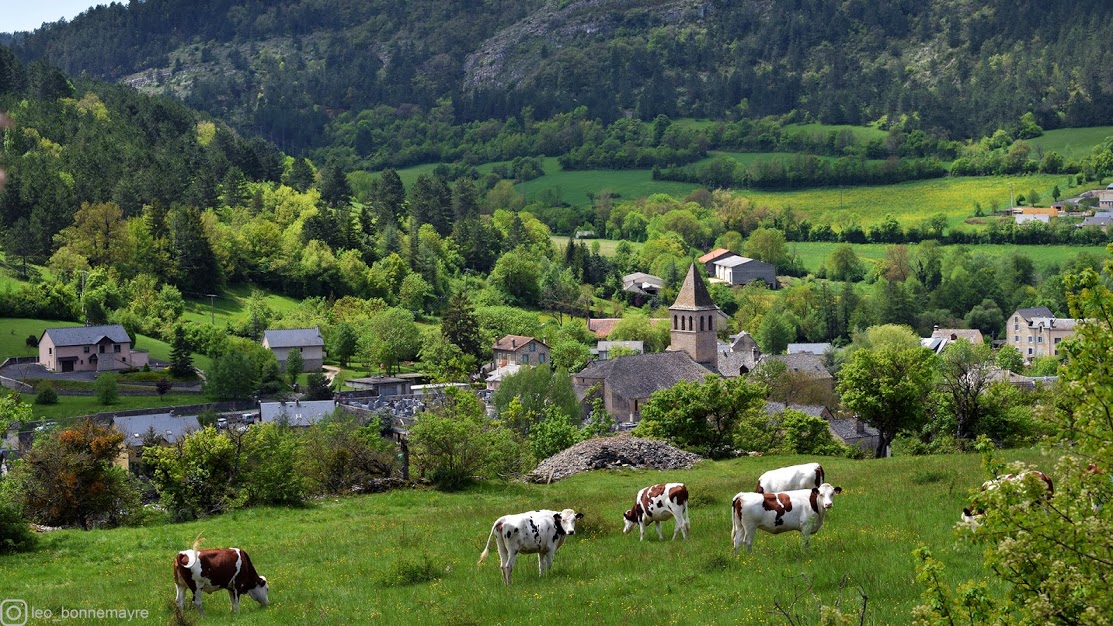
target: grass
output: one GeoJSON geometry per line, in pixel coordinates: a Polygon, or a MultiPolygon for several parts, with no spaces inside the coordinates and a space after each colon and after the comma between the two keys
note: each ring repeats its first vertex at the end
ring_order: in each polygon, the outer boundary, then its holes
{"type": "Polygon", "coordinates": [[[815,123],[807,124],[791,124],[784,127],[783,131],[785,135],[792,136],[800,134],[820,134],[825,136],[831,132],[847,130],[851,132],[857,142],[864,143],[874,140],[885,140],[888,136],[888,132],[872,126],[835,125],[815,123]]]}
{"type": "MultiPolygon", "coordinates": [[[[596,471],[549,485],[483,484],[457,494],[412,490],[318,501],[304,508],[254,508],[191,523],[87,532],[69,530],[45,534],[39,552],[1,557],[6,596],[58,615],[63,607],[147,609],[156,621],[172,618],[169,561],[203,531],[209,547],[237,546],[248,550],[257,569],[270,581],[270,607],[263,609],[246,598],[235,621],[240,624],[324,623],[445,624],[548,623],[569,619],[590,624],[676,623],[781,624],[784,619],[773,611],[773,601],[788,602],[803,589],[805,576],[822,603],[833,604],[840,598],[840,582],[846,579],[845,606],[858,605],[857,586],[870,598],[865,624],[909,623],[910,609],[920,601],[911,550],[925,543],[946,566],[942,576],[950,585],[982,574],[981,547],[963,540],[952,530],[971,489],[984,480],[977,455],[957,455],[861,461],[824,459],[830,478],[845,489],[807,552],[801,550],[799,534],[758,535],[752,554],[731,555],[729,503],[736,491],[749,488],[763,470],[802,461],[799,457],[750,458],[704,463],[687,471],[596,471]],[[495,549],[482,567],[475,564],[496,518],[503,514],[541,508],[562,509],[569,506],[585,513],[576,533],[560,550],[547,577],[539,580],[534,555],[518,558],[510,590],[502,583],[495,549]],[[692,494],[691,539],[671,542],[671,523],[665,523],[666,541],[621,534],[621,514],[639,487],[667,480],[686,482],[692,494]]],[[[210,621],[231,617],[226,594],[209,594],[204,599],[210,621]]],[[[1004,454],[1047,466],[1051,461],[1025,449],[1004,454]]]]}
{"type": "Polygon", "coordinates": [[[600,195],[604,192],[609,192],[624,200],[629,200],[658,193],[663,193],[682,198],[700,186],[695,184],[659,181],[652,180],[652,170],[587,170],[565,171],[561,170],[556,158],[545,158],[543,167],[545,175],[539,178],[519,184],[515,187],[531,201],[543,193],[555,190],[562,201],[579,206],[589,205],[588,193],[600,195]]]}
{"type": "Polygon", "coordinates": [[[276,294],[263,289],[247,285],[237,285],[223,289],[218,297],[212,299],[205,297],[190,297],[185,299],[185,307],[182,318],[187,321],[202,324],[214,323],[219,327],[249,320],[247,305],[253,291],[257,290],[262,293],[267,306],[277,313],[285,313],[295,308],[300,302],[293,298],[276,294]]]}
{"type": "Polygon", "coordinates": [[[58,395],[58,404],[48,405],[33,404],[33,394],[23,394],[23,399],[32,403],[33,419],[65,420],[69,418],[94,414],[135,409],[153,409],[184,405],[202,404],[208,402],[207,396],[199,394],[187,394],[170,392],[161,398],[157,394],[138,396],[120,395],[117,401],[110,405],[101,405],[95,396],[80,396],[58,395]]]}
{"type": "MultiPolygon", "coordinates": [[[[1079,254],[1084,252],[1103,256],[1107,254],[1104,246],[1038,245],[1027,246],[994,244],[979,244],[966,246],[972,253],[993,256],[1001,256],[1013,252],[1025,255],[1030,258],[1038,269],[1045,269],[1052,264],[1061,266],[1079,254]]],[[[831,252],[841,243],[815,242],[789,242],[788,247],[798,255],[806,268],[813,272],[817,270],[820,264],[825,263],[831,252]]],[[[888,244],[851,244],[855,252],[863,261],[877,261],[883,258],[888,244]]],[[[951,246],[944,246],[940,248],[945,256],[951,246]]],[[[910,243],[909,248],[915,249],[915,245],[910,243]]]]}
{"type": "MultiPolygon", "coordinates": [[[[1108,137],[1113,135],[1113,126],[1102,126],[1098,127],[1078,128],[1068,128],[1046,131],[1041,136],[1027,141],[1030,145],[1042,148],[1045,153],[1054,151],[1068,159],[1078,159],[1088,155],[1093,147],[1101,143],[1108,137]]],[[[1033,150],[1032,158],[1038,158],[1033,150]]]]}
{"type": "MultiPolygon", "coordinates": [[[[604,256],[614,256],[621,240],[603,239],[584,239],[580,240],[587,245],[590,251],[594,243],[599,242],[600,254],[604,256]]],[[[549,237],[558,251],[562,254],[567,247],[569,236],[553,235],[549,237]]],[[[630,245],[636,254],[644,244],[641,242],[632,242],[631,240],[630,245]]]]}

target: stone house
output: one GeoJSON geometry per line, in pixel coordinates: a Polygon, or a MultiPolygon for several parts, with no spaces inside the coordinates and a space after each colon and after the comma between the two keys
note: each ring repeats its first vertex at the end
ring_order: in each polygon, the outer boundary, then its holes
{"type": "Polygon", "coordinates": [[[533,337],[511,335],[507,335],[493,344],[494,362],[494,370],[510,364],[514,364],[530,366],[548,364],[550,360],[550,347],[542,341],[533,337]]]}
{"type": "Polygon", "coordinates": [[[1018,308],[1007,320],[1007,342],[1019,350],[1027,361],[1042,356],[1059,356],[1059,345],[1062,340],[1073,336],[1077,320],[1070,318],[1056,318],[1047,307],[1018,308]]]}

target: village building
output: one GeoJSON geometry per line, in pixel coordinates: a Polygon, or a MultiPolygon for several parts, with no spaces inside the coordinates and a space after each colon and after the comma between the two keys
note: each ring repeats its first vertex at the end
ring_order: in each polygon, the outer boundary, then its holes
{"type": "Polygon", "coordinates": [[[611,356],[612,352],[618,349],[625,352],[631,352],[635,354],[644,354],[644,341],[599,341],[596,348],[589,350],[598,360],[603,361],[608,360],[611,356]]]}
{"type": "Polygon", "coordinates": [[[114,371],[141,367],[148,364],[148,355],[146,351],[132,350],[132,341],[122,324],[110,325],[49,328],[44,331],[38,343],[40,365],[52,372],[93,372],[114,371]]]}
{"type": "Polygon", "coordinates": [[[974,345],[979,345],[984,343],[984,338],[980,330],[976,329],[942,329],[937,326],[934,329],[931,337],[921,339],[921,345],[933,351],[938,354],[942,353],[948,345],[960,339],[963,339],[974,345]]]}
{"type": "Polygon", "coordinates": [[[407,378],[380,376],[372,376],[345,380],[345,384],[353,389],[361,391],[371,391],[381,396],[409,395],[412,391],[413,380],[407,378]]]}
{"type": "Polygon", "coordinates": [[[495,342],[493,346],[493,357],[494,370],[512,364],[529,366],[549,364],[550,360],[550,347],[542,341],[533,337],[512,335],[508,335],[495,342]]]}
{"type": "Polygon", "coordinates": [[[272,351],[279,363],[280,368],[285,369],[288,355],[292,350],[300,353],[303,365],[302,370],[306,372],[312,372],[320,370],[323,364],[325,343],[318,327],[307,328],[264,330],[263,347],[272,351]]]}
{"type": "Polygon", "coordinates": [[[172,412],[163,413],[117,416],[112,417],[112,426],[124,436],[124,448],[117,460],[116,464],[128,471],[141,457],[143,447],[151,445],[173,446],[191,433],[202,429],[196,415],[176,415],[172,412]]]}
{"type": "Polygon", "coordinates": [[[283,421],[291,426],[306,427],[319,422],[329,416],[333,415],[337,407],[336,401],[330,400],[306,401],[296,400],[292,402],[262,402],[259,406],[259,420],[262,424],[283,421]]]}
{"type": "Polygon", "coordinates": [[[1070,318],[1056,318],[1049,308],[1045,307],[1019,308],[1007,319],[1007,335],[1008,343],[1018,349],[1027,361],[1043,356],[1058,356],[1060,341],[1073,336],[1077,320],[1070,318]]]}

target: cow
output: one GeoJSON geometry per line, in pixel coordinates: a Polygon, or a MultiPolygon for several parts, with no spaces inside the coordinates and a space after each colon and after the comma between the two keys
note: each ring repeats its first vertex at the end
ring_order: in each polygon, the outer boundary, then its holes
{"type": "Polygon", "coordinates": [[[799,465],[784,467],[768,471],[760,476],[755,493],[777,493],[803,489],[817,488],[825,482],[825,471],[819,463],[808,463],[799,465]]]}
{"type": "Polygon", "coordinates": [[[224,589],[228,591],[234,612],[238,612],[240,596],[246,594],[263,606],[268,606],[268,583],[266,577],[258,575],[247,553],[239,548],[199,549],[203,538],[199,534],[191,549],[180,551],[174,559],[174,575],[177,592],[177,607],[183,609],[187,589],[193,592],[193,602],[200,614],[204,615],[202,604],[203,593],[224,589]]]}
{"type": "MultiPolygon", "coordinates": [[[[1044,495],[1049,499],[1054,493],[1054,487],[1052,479],[1042,472],[1031,470],[1015,474],[1009,474],[984,482],[979,489],[979,492],[987,492],[995,489],[1005,482],[1024,481],[1030,476],[1041,481],[1046,491],[1044,495]]],[[[979,520],[984,513],[975,503],[970,506],[962,509],[961,524],[975,530],[980,525],[979,520]]]]}
{"type": "Polygon", "coordinates": [[[744,543],[748,552],[752,552],[752,545],[758,528],[773,534],[791,531],[800,531],[804,548],[808,548],[810,536],[817,533],[823,524],[827,511],[833,507],[835,495],[842,492],[841,487],[834,487],[827,482],[815,488],[775,493],[739,492],[732,501],[732,535],[734,554],[737,555],[740,546],[744,543]]]}
{"type": "Polygon", "coordinates": [[[645,527],[651,522],[655,524],[659,539],[663,540],[660,522],[672,518],[675,522],[673,541],[680,532],[686,540],[690,526],[688,510],[688,491],[683,483],[665,483],[643,488],[637,494],[633,507],[623,514],[625,522],[623,533],[629,532],[635,525],[640,528],[641,540],[644,540],[645,527]]]}
{"type": "Polygon", "coordinates": [[[537,553],[539,560],[539,575],[543,576],[550,568],[556,552],[563,544],[567,536],[575,534],[575,522],[583,517],[583,513],[578,513],[572,509],[565,509],[559,512],[551,510],[542,510],[502,516],[495,521],[484,549],[477,564],[482,564],[488,555],[491,538],[495,539],[504,581],[508,587],[511,583],[511,576],[516,558],[519,553],[537,553]]]}

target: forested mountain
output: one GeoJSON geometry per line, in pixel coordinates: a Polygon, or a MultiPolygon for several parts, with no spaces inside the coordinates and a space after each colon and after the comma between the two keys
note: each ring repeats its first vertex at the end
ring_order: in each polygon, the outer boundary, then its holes
{"type": "Polygon", "coordinates": [[[373,0],[146,0],[91,9],[69,23],[57,23],[13,41],[15,52],[25,60],[44,59],[75,75],[85,74],[177,94],[188,104],[221,117],[240,130],[258,133],[292,153],[332,146],[323,154],[362,157],[405,129],[376,134],[386,123],[435,115],[448,125],[510,117],[544,119],[585,106],[589,117],[607,123],[627,115],[649,120],[661,115],[737,119],[798,112],[809,119],[830,123],[861,123],[908,114],[928,133],[951,139],[990,134],[1032,111],[1042,128],[1104,124],[1113,119],[1113,53],[1103,37],[1113,6],[1102,0],[892,0],[880,3],[861,0],[642,0],[497,0],[456,2],[373,0]],[[337,131],[334,125],[363,123],[362,133],[337,131]]]}

